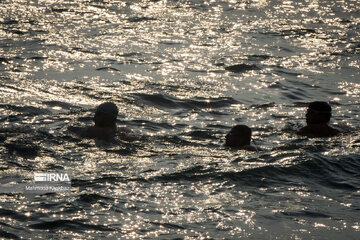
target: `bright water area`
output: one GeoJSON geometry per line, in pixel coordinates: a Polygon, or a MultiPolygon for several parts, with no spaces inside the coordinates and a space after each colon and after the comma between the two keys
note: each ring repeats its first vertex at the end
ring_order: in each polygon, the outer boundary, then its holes
{"type": "Polygon", "coordinates": [[[351,240],[360,239],[360,138],[359,125],[360,101],[360,2],[356,0],[290,0],[286,1],[246,0],[113,0],[1,0],[0,8],[0,184],[31,182],[34,172],[72,172],[72,192],[29,195],[22,193],[0,193],[0,237],[12,239],[342,239],[351,240]],[[120,139],[110,142],[79,138],[76,129],[92,124],[95,106],[106,101],[114,101],[120,109],[118,125],[134,130],[136,139],[120,139]],[[305,114],[308,103],[316,100],[330,102],[333,111],[332,124],[345,133],[335,138],[309,138],[297,136],[295,131],[305,125],[305,114]],[[224,136],[235,124],[245,124],[253,128],[253,142],[263,150],[253,153],[223,147],[224,136]],[[226,71],[226,67],[243,63],[238,72],[226,71]]]}

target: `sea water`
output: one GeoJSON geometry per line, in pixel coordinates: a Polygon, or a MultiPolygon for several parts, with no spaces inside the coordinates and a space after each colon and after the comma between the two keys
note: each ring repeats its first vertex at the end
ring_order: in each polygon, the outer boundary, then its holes
{"type": "Polygon", "coordinates": [[[250,0],[113,0],[2,0],[0,7],[0,184],[23,184],[33,181],[34,172],[66,172],[71,174],[71,191],[34,194],[19,192],[0,192],[0,237],[14,239],[336,239],[356,240],[360,235],[360,138],[359,125],[360,103],[360,2],[356,0],[282,1],[250,0]],[[95,107],[105,101],[113,101],[119,108],[118,125],[131,129],[135,136],[132,140],[118,139],[109,142],[80,138],[75,130],[91,125],[95,107]],[[314,101],[328,101],[332,107],[332,124],[344,132],[341,136],[330,138],[309,138],[297,136],[295,131],[305,125],[305,114],[308,103],[314,101]],[[235,124],[246,124],[253,129],[253,142],[263,150],[254,153],[224,147],[224,136],[235,124]],[[236,71],[227,71],[227,67],[242,64],[236,71]]]}

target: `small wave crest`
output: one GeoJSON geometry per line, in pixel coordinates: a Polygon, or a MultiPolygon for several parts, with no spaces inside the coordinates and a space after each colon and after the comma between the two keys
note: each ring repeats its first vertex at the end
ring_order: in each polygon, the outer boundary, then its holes
{"type": "Polygon", "coordinates": [[[82,232],[90,230],[99,231],[113,231],[113,229],[105,226],[100,225],[86,224],[78,220],[57,220],[53,221],[45,221],[41,223],[32,224],[27,227],[34,229],[49,230],[64,230],[78,232],[82,232]]]}
{"type": "Polygon", "coordinates": [[[357,191],[356,183],[351,182],[358,174],[357,172],[360,167],[360,159],[356,156],[349,158],[342,159],[334,158],[334,159],[317,156],[313,156],[312,160],[305,160],[307,159],[304,155],[303,158],[300,157],[290,164],[281,164],[273,163],[268,165],[257,167],[245,167],[241,170],[223,171],[221,169],[212,167],[196,166],[178,171],[173,173],[163,174],[152,179],[152,181],[202,181],[211,179],[221,181],[227,181],[247,186],[266,187],[264,186],[273,187],[276,185],[286,185],[301,184],[311,182],[310,186],[315,182],[320,185],[330,188],[346,189],[350,191],[357,191]]]}
{"type": "Polygon", "coordinates": [[[135,98],[140,102],[144,104],[157,107],[163,109],[163,108],[168,109],[176,109],[180,108],[191,109],[216,108],[220,108],[225,107],[238,103],[236,100],[230,97],[208,98],[200,98],[186,99],[180,99],[173,96],[162,94],[135,94],[135,98]]]}

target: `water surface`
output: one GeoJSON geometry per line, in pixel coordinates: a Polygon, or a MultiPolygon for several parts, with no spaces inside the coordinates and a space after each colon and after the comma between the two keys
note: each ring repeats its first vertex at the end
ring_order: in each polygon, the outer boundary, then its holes
{"type": "Polygon", "coordinates": [[[360,3],[356,1],[211,1],[192,0],[188,1],[108,1],[104,0],[88,1],[15,0],[0,2],[0,184],[31,182],[34,171],[68,171],[72,173],[72,191],[68,193],[52,193],[40,195],[29,195],[21,193],[1,193],[0,237],[34,239],[47,238],[114,239],[357,239],[360,231],[359,208],[360,135],[359,131],[360,57],[360,3]],[[82,139],[74,133],[77,128],[92,124],[94,108],[104,101],[114,101],[120,109],[118,124],[132,129],[137,135],[136,140],[107,142],[82,139]],[[304,117],[307,104],[317,100],[330,102],[333,109],[332,124],[344,130],[344,135],[329,139],[310,139],[297,136],[294,132],[305,124],[304,117]],[[251,153],[224,148],[224,135],[236,124],[246,124],[253,129],[253,139],[264,151],[251,153]],[[243,68],[228,72],[227,67],[240,64],[243,68]]]}

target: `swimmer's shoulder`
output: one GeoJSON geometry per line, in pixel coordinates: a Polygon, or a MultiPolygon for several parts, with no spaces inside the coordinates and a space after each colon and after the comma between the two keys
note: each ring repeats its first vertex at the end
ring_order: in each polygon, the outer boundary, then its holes
{"type": "Polygon", "coordinates": [[[241,147],[239,146],[230,146],[225,144],[224,146],[228,148],[230,148],[236,150],[243,150],[256,152],[261,151],[261,149],[255,145],[251,144],[242,146],[241,147]]]}
{"type": "Polygon", "coordinates": [[[343,132],[338,129],[335,128],[331,126],[327,126],[329,127],[329,132],[331,135],[332,136],[336,136],[342,134],[343,132]]]}
{"type": "Polygon", "coordinates": [[[312,132],[313,130],[312,131],[312,126],[307,126],[303,127],[296,132],[297,134],[302,136],[306,136],[312,132]]]}
{"type": "Polygon", "coordinates": [[[249,151],[257,152],[261,150],[261,149],[254,145],[250,144],[251,145],[246,145],[242,147],[241,148],[241,149],[249,151]]]}
{"type": "Polygon", "coordinates": [[[91,127],[87,127],[81,132],[80,136],[84,138],[93,138],[106,139],[110,139],[114,137],[115,136],[114,129],[109,128],[105,128],[94,126],[89,126],[91,127]]]}
{"type": "Polygon", "coordinates": [[[339,135],[341,132],[341,131],[330,126],[326,124],[315,124],[313,125],[308,125],[302,128],[298,131],[297,132],[298,135],[310,137],[331,137],[339,135]]]}

